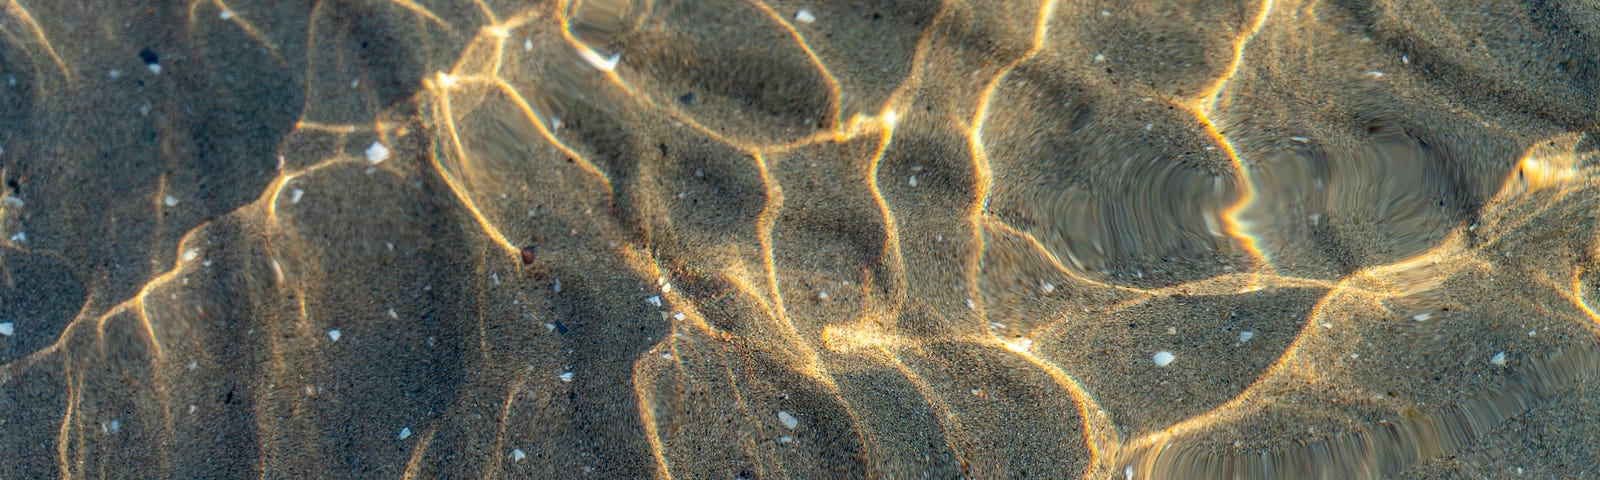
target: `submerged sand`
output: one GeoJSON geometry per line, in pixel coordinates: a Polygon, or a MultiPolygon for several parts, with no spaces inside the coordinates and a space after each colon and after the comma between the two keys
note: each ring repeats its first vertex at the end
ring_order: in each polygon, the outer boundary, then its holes
{"type": "Polygon", "coordinates": [[[520,1],[486,0],[83,2],[13,0],[0,6],[0,274],[0,478],[1584,478],[1600,472],[1600,313],[1600,189],[1594,132],[1600,124],[1600,13],[1580,2],[1072,2],[520,1]]]}

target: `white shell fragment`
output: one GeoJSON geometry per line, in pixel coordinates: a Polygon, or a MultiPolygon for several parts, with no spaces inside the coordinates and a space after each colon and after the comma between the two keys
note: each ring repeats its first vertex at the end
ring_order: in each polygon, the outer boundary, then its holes
{"type": "Polygon", "coordinates": [[[15,332],[15,328],[13,322],[4,322],[0,324],[0,336],[12,336],[15,332]]]}
{"type": "Polygon", "coordinates": [[[398,436],[399,439],[404,439],[408,438],[411,434],[409,427],[403,427],[398,436]]]}
{"type": "Polygon", "coordinates": [[[816,21],[816,17],[808,10],[803,8],[798,10],[795,16],[795,20],[804,23],[812,23],[816,21]]]}
{"type": "Polygon", "coordinates": [[[1175,359],[1174,354],[1168,351],[1158,351],[1152,358],[1154,364],[1159,367],[1165,367],[1171,364],[1175,359]]]}
{"type": "Polygon", "coordinates": [[[1242,331],[1239,335],[1239,343],[1245,343],[1251,340],[1256,334],[1252,331],[1242,331]]]}
{"type": "Polygon", "coordinates": [[[1506,365],[1507,361],[1507,356],[1505,351],[1499,352],[1490,359],[1490,363],[1497,366],[1502,366],[1506,365]]]}
{"type": "Polygon", "coordinates": [[[339,329],[331,329],[328,331],[328,335],[332,341],[338,341],[342,335],[339,329]]]}
{"type": "Polygon", "coordinates": [[[365,150],[365,155],[369,162],[373,164],[377,164],[386,160],[390,154],[390,149],[380,142],[376,141],[365,150]]]}
{"type": "Polygon", "coordinates": [[[781,410],[777,412],[777,417],[786,428],[793,430],[799,425],[799,420],[791,414],[781,410]]]}

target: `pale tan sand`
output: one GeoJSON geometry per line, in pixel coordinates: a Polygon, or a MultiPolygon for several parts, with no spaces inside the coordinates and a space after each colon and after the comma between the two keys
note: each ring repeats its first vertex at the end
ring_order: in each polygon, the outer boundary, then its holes
{"type": "Polygon", "coordinates": [[[1597,239],[1600,14],[1578,2],[1020,2],[588,1],[228,1],[95,3],[12,0],[0,6],[0,241],[0,320],[12,330],[0,338],[0,478],[1127,478],[1585,478],[1600,470],[1597,239]]]}

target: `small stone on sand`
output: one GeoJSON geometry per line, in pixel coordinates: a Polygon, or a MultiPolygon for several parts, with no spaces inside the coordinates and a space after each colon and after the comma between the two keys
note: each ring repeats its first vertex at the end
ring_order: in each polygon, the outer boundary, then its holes
{"type": "Polygon", "coordinates": [[[1242,331],[1239,335],[1239,343],[1245,343],[1249,341],[1254,337],[1255,333],[1251,331],[1242,331]]]}
{"type": "Polygon", "coordinates": [[[798,10],[795,16],[796,20],[802,23],[812,23],[816,21],[814,14],[803,8],[798,10]]]}
{"type": "Polygon", "coordinates": [[[328,335],[332,341],[338,341],[342,335],[339,329],[332,329],[328,331],[328,335]]]}
{"type": "Polygon", "coordinates": [[[1165,351],[1159,351],[1154,355],[1152,359],[1155,365],[1159,367],[1165,367],[1171,364],[1175,360],[1175,356],[1171,352],[1165,351]]]}
{"type": "Polygon", "coordinates": [[[411,434],[411,430],[407,427],[403,427],[398,436],[399,439],[407,439],[411,434]]]}
{"type": "Polygon", "coordinates": [[[1505,352],[1499,352],[1491,358],[1490,363],[1497,366],[1502,366],[1506,365],[1507,361],[1507,356],[1505,352]]]}
{"type": "Polygon", "coordinates": [[[14,322],[4,322],[0,324],[0,336],[10,336],[15,333],[14,322]]]}
{"type": "Polygon", "coordinates": [[[574,372],[564,372],[557,377],[564,382],[571,382],[574,377],[574,372]]]}
{"type": "Polygon", "coordinates": [[[377,164],[386,160],[390,154],[390,149],[380,142],[376,141],[365,150],[365,155],[370,163],[377,164]]]}
{"type": "Polygon", "coordinates": [[[526,458],[526,454],[522,450],[518,449],[513,449],[511,454],[513,461],[519,462],[526,458]]]}
{"type": "Polygon", "coordinates": [[[777,417],[785,427],[792,430],[798,427],[799,420],[788,412],[781,410],[777,412],[777,417]]]}

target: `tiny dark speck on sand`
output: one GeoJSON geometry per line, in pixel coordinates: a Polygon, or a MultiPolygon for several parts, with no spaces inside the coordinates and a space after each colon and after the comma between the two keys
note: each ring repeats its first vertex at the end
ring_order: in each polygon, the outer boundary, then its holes
{"type": "Polygon", "coordinates": [[[139,52],[139,58],[147,64],[155,64],[159,63],[159,57],[156,52],[149,48],[145,48],[139,52]]]}

